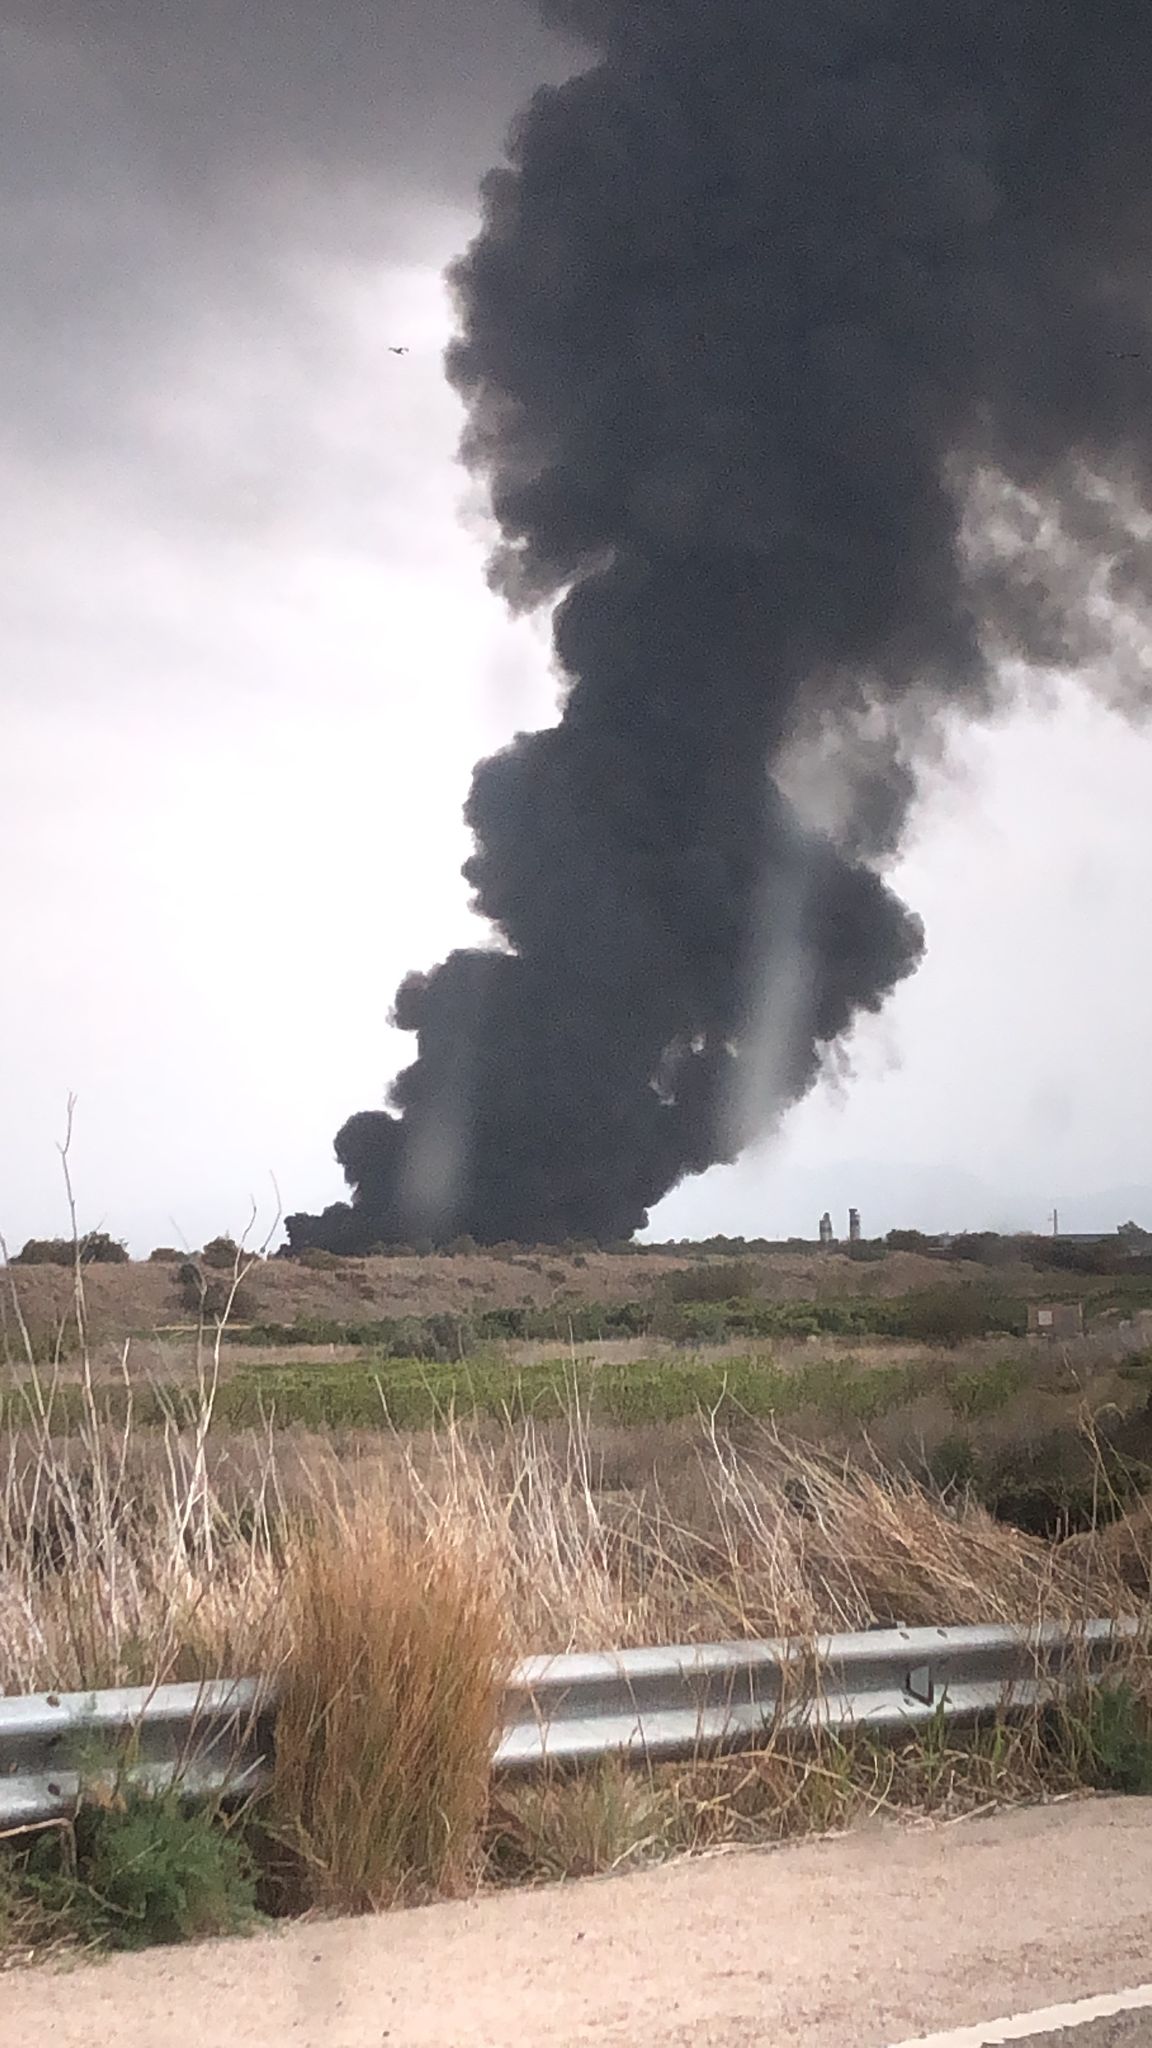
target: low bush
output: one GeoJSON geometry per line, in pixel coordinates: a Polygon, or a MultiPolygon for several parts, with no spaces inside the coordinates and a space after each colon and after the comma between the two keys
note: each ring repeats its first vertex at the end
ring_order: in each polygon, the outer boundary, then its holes
{"type": "Polygon", "coordinates": [[[242,1255],[240,1247],[234,1239],[227,1235],[220,1235],[208,1241],[201,1250],[200,1259],[203,1265],[214,1270],[223,1270],[234,1271],[242,1255]]]}
{"type": "Polygon", "coordinates": [[[966,1420],[986,1419],[1002,1411],[1027,1386],[1030,1374],[1027,1362],[1016,1359],[1002,1359],[980,1370],[953,1376],[947,1383],[947,1398],[954,1414],[966,1420]]]}
{"type": "Polygon", "coordinates": [[[976,1449],[970,1437],[958,1433],[946,1437],[932,1450],[927,1460],[928,1476],[943,1495],[964,1495],[974,1491],[977,1477],[978,1462],[976,1449]]]}
{"type": "Polygon", "coordinates": [[[953,1345],[991,1334],[1024,1335],[1027,1328],[1027,1311],[1024,1304],[995,1294],[980,1286],[927,1290],[909,1295],[890,1305],[892,1320],[890,1334],[925,1343],[953,1345]]]}
{"type": "Polygon", "coordinates": [[[1079,1781],[1099,1791],[1124,1795],[1147,1796],[1152,1793],[1152,1718],[1148,1698],[1124,1679],[1099,1686],[1086,1695],[1078,1714],[1074,1708],[1062,1715],[1064,1743],[1070,1749],[1072,1766],[1079,1781]]]}
{"type": "Polygon", "coordinates": [[[670,1808],[654,1775],[610,1759],[575,1776],[550,1775],[520,1787],[505,1788],[494,1799],[487,1832],[486,1876],[495,1884],[554,1883],[621,1871],[666,1855],[671,1847],[670,1808]]]}
{"type": "Polygon", "coordinates": [[[833,1336],[853,1339],[884,1338],[952,1344],[994,1332],[1024,1335],[1027,1325],[1026,1306],[976,1287],[887,1298],[866,1296],[812,1301],[764,1301],[739,1295],[721,1300],[667,1297],[620,1303],[561,1302],[542,1308],[529,1301],[466,1315],[447,1312],[361,1321],[301,1315],[290,1325],[262,1322],[233,1335],[233,1341],[269,1347],[339,1345],[374,1350],[379,1356],[445,1362],[478,1354],[494,1344],[514,1342],[585,1344],[624,1338],[655,1336],[690,1347],[740,1340],[833,1336]]]}
{"type": "Polygon", "coordinates": [[[746,1261],[733,1261],[726,1264],[707,1264],[689,1267],[673,1272],[661,1281],[659,1290],[663,1299],[676,1303],[733,1303],[752,1292],[758,1284],[760,1276],[755,1266],[746,1261]]]}
{"type": "MultiPolygon", "coordinates": [[[[809,1410],[838,1429],[865,1428],[922,1392],[925,1367],[866,1367],[851,1359],[815,1360],[790,1370],[752,1354],[741,1356],[599,1363],[558,1358],[527,1365],[480,1358],[436,1364],[417,1359],[365,1358],[348,1362],[258,1366],[223,1379],[215,1396],[214,1429],[252,1429],[273,1420],[281,1428],[419,1431],[460,1417],[478,1416],[499,1422],[562,1419],[576,1405],[592,1419],[627,1426],[673,1422],[706,1413],[728,1420],[797,1416],[809,1410]]],[[[141,1426],[188,1422],[195,1408],[195,1390],[141,1386],[130,1392],[119,1380],[96,1388],[97,1413],[112,1425],[131,1417],[141,1426]]],[[[79,1426],[88,1397],[82,1385],[61,1382],[52,1393],[54,1427],[79,1426]]],[[[0,1424],[30,1412],[30,1391],[17,1388],[0,1395],[0,1424]]]]}
{"type": "Polygon", "coordinates": [[[78,1252],[81,1264],[124,1264],[129,1262],[129,1254],[125,1244],[103,1232],[88,1232],[74,1243],[72,1239],[28,1240],[11,1263],[23,1265],[52,1265],[71,1268],[75,1264],[78,1252]]]}
{"type": "Polygon", "coordinates": [[[240,1833],[211,1808],[187,1806],[175,1790],[153,1797],[125,1786],[82,1804],[72,1830],[47,1829],[7,1858],[4,1886],[11,1911],[20,1903],[31,1913],[43,1939],[53,1929],[88,1947],[131,1949],[249,1931],[257,1921],[254,1864],[240,1833]]]}

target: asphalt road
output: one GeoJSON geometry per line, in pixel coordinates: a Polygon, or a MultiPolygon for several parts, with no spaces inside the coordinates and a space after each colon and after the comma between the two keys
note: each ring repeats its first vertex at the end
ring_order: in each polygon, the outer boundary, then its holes
{"type": "MultiPolygon", "coordinates": [[[[23,1970],[0,1978],[0,2041],[38,2040],[57,2048],[411,2048],[807,2048],[894,2048],[959,2028],[953,2048],[1027,2038],[1027,2022],[989,2032],[979,2025],[1145,1985],[1152,1979],[1152,1802],[1096,1800],[930,1829],[871,1828],[844,1839],[668,1866],[631,1877],[501,1895],[372,1920],[305,1925],[253,1939],[123,1958],[57,1975],[23,1970]]],[[[1152,2002],[1141,2010],[1031,2030],[1037,2048],[1152,2048],[1152,2002]]]]}

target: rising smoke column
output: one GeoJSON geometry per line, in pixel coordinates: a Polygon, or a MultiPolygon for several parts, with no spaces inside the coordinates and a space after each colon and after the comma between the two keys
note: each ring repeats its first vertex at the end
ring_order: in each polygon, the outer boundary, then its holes
{"type": "MultiPolygon", "coordinates": [[[[813,1083],[823,1049],[917,966],[922,930],[880,879],[947,716],[987,716],[1003,700],[1002,661],[1083,667],[1113,646],[1116,603],[1142,618],[1149,568],[1152,188],[1146,117],[1152,83],[1152,7],[1132,0],[546,0],[545,16],[591,45],[590,69],[532,101],[484,192],[484,228],[453,274],[461,328],[447,367],[468,408],[465,460],[488,485],[501,536],[490,575],[514,607],[552,605],[564,716],[478,767],[466,814],[477,848],[465,871],[500,946],[458,954],[401,987],[395,1015],[420,1046],[384,1111],[354,1117],[336,1141],[355,1198],[318,1219],[292,1218],[291,1240],[339,1246],[467,1232],[481,1240],[625,1237],[678,1179],[729,1157],[813,1083]]],[[[1105,664],[1108,688],[1144,690],[1137,673],[1105,664]]]]}

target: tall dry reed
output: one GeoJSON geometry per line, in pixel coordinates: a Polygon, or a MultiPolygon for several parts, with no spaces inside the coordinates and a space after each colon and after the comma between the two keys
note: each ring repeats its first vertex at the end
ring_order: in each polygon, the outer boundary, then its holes
{"type": "Polygon", "coordinates": [[[325,1514],[289,1546],[285,1587],[287,1651],[279,1672],[274,1780],[267,1808],[267,1827],[299,1862],[311,1903],[352,1912],[458,1891],[473,1874],[507,1662],[502,1616],[477,1554],[454,1542],[399,1532],[387,1514],[365,1501],[350,1516],[325,1514]]]}

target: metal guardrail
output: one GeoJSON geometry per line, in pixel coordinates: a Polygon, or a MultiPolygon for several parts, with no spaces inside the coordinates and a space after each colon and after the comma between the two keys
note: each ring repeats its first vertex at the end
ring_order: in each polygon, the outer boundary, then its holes
{"type": "Polygon", "coordinates": [[[243,1795],[264,1783],[273,1742],[274,1702],[269,1688],[251,1680],[116,1689],[102,1692],[0,1698],[0,1829],[16,1829],[64,1817],[75,1811],[83,1784],[108,1772],[110,1761],[119,1758],[132,1780],[159,1789],[178,1779],[191,1796],[243,1795]]]}
{"type": "MultiPolygon", "coordinates": [[[[681,1760],[764,1746],[773,1739],[864,1730],[890,1737],[942,1717],[952,1726],[1024,1711],[1056,1698],[1067,1681],[1099,1680],[1122,1644],[1137,1635],[1136,1622],[1095,1621],[1074,1627],[897,1629],[824,1637],[810,1643],[784,1640],[532,1658],[517,1666],[506,1688],[502,1729],[492,1766],[500,1774],[527,1774],[546,1767],[573,1770],[613,1754],[635,1763],[681,1760]]],[[[190,1796],[244,1796],[265,1784],[274,1742],[275,1690],[259,1680],[246,1680],[0,1700],[0,1830],[33,1826],[72,1814],[85,1784],[117,1755],[136,1782],[158,1787],[178,1781],[190,1796]]]]}

